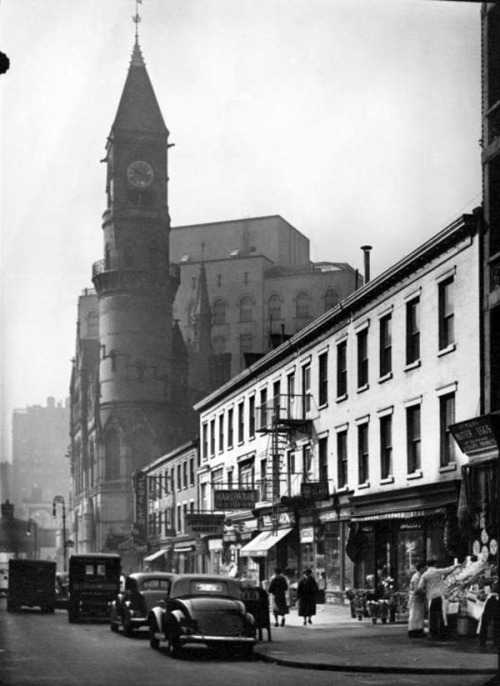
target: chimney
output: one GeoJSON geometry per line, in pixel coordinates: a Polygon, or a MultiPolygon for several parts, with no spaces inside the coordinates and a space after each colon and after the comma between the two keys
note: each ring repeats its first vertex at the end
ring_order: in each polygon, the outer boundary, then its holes
{"type": "Polygon", "coordinates": [[[367,245],[361,247],[364,253],[364,284],[368,283],[370,280],[370,252],[373,246],[367,245]]]}

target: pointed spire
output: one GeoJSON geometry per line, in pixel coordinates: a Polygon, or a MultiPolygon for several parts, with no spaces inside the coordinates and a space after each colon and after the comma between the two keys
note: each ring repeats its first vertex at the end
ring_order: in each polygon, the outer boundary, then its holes
{"type": "Polygon", "coordinates": [[[194,351],[208,355],[212,355],[211,336],[211,311],[208,292],[207,279],[204,261],[204,242],[202,245],[202,258],[195,303],[193,311],[194,328],[194,332],[192,344],[194,351]]]}
{"type": "Polygon", "coordinates": [[[140,46],[138,41],[138,37],[136,35],[136,40],[134,46],[131,61],[131,66],[136,67],[145,67],[145,65],[140,46]]]}

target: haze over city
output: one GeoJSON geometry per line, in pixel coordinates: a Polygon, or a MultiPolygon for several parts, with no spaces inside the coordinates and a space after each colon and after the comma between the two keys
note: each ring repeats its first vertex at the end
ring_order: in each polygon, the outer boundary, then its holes
{"type": "MultiPolygon", "coordinates": [[[[373,244],[372,275],[381,272],[463,212],[481,204],[479,4],[461,2],[313,0],[144,0],[141,6],[140,44],[174,147],[170,155],[170,209],[173,225],[279,214],[311,239],[312,259],[344,261],[362,269],[361,244],[373,244]]],[[[62,1],[4,0],[1,5],[1,49],[12,61],[1,82],[2,152],[2,242],[1,247],[2,459],[9,458],[10,417],[14,408],[44,403],[47,395],[62,400],[68,395],[75,336],[77,299],[83,288],[91,286],[91,264],[102,257],[101,216],[105,207],[104,148],[126,75],[134,39],[134,0],[76,3],[62,1]]]]}

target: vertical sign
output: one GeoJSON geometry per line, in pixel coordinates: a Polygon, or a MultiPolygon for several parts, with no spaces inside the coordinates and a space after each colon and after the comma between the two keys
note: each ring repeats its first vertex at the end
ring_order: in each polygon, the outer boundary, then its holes
{"type": "Polygon", "coordinates": [[[135,497],[135,521],[134,528],[138,530],[140,536],[146,537],[147,525],[147,475],[142,471],[139,470],[134,473],[133,478],[135,497]]]}

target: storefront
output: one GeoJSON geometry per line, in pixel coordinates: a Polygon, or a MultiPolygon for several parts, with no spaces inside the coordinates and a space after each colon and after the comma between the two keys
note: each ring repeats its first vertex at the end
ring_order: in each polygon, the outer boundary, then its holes
{"type": "Polygon", "coordinates": [[[276,529],[269,528],[261,531],[249,542],[239,550],[239,554],[245,576],[250,581],[266,588],[275,568],[280,567],[292,583],[297,579],[299,545],[298,544],[298,530],[290,525],[276,529]]]}

